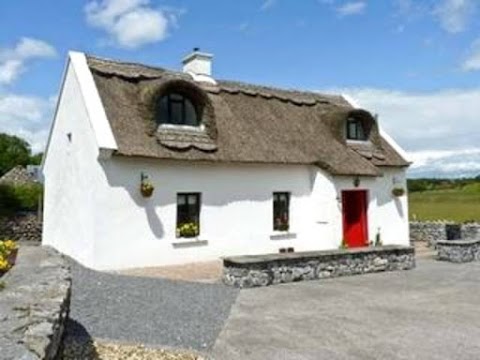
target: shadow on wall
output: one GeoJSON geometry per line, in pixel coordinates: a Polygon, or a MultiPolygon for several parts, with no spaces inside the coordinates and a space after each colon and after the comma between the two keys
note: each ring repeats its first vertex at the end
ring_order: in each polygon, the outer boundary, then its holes
{"type": "Polygon", "coordinates": [[[127,180],[122,180],[122,176],[115,176],[116,166],[110,161],[105,162],[100,162],[102,168],[106,176],[109,186],[114,187],[121,187],[128,193],[130,197],[139,208],[143,208],[151,231],[157,238],[163,238],[164,234],[164,227],[160,218],[155,210],[155,206],[161,206],[169,204],[164,199],[158,196],[155,191],[149,201],[142,196],[139,189],[140,183],[140,179],[139,179],[141,171],[132,173],[132,177],[127,180]],[[132,182],[132,179],[137,181],[132,182]]]}
{"type": "MultiPolygon", "coordinates": [[[[272,191],[291,191],[294,196],[301,197],[309,195],[312,190],[314,178],[311,171],[305,170],[306,179],[299,176],[289,177],[288,172],[280,172],[287,175],[277,178],[273,172],[261,165],[258,166],[259,172],[255,171],[256,165],[251,165],[243,167],[231,165],[232,172],[227,171],[213,174],[211,169],[215,169],[215,165],[208,164],[196,165],[199,174],[192,180],[192,164],[190,163],[186,166],[179,165],[175,173],[171,171],[166,171],[161,181],[169,187],[172,193],[167,196],[156,188],[151,198],[147,200],[141,196],[139,189],[141,172],[158,164],[158,160],[141,159],[141,163],[136,163],[134,159],[122,158],[118,157],[113,160],[100,162],[110,187],[123,187],[137,206],[144,209],[152,232],[158,237],[164,237],[164,227],[157,213],[158,208],[169,205],[174,205],[176,200],[175,193],[183,191],[188,192],[201,192],[205,194],[202,198],[203,205],[221,207],[236,202],[257,202],[272,201],[272,191]],[[288,184],[286,180],[292,180],[288,184]]],[[[152,177],[147,171],[154,186],[158,179],[152,177]]],[[[162,164],[173,164],[175,163],[162,160],[162,164]]],[[[225,169],[226,165],[222,164],[220,168],[225,169]]]]}

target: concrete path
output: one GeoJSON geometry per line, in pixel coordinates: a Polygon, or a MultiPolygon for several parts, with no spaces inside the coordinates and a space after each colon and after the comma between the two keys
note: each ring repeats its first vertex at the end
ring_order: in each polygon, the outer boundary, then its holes
{"type": "Polygon", "coordinates": [[[417,269],[403,272],[383,273],[319,281],[315,281],[243,290],[232,309],[230,316],[213,349],[212,354],[216,360],[279,359],[390,359],[448,359],[463,360],[480,358],[480,263],[458,264],[443,263],[425,259],[420,259],[417,269]]]}

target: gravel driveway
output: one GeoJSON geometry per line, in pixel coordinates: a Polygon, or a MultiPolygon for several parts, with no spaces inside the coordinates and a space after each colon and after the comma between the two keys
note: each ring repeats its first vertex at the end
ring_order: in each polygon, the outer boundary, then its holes
{"type": "Polygon", "coordinates": [[[87,269],[74,262],[72,268],[73,281],[70,318],[68,332],[70,336],[88,336],[95,338],[147,344],[153,346],[165,346],[204,351],[210,349],[223,326],[233,303],[238,295],[238,291],[220,284],[204,284],[158,279],[128,276],[99,272],[87,269]]]}

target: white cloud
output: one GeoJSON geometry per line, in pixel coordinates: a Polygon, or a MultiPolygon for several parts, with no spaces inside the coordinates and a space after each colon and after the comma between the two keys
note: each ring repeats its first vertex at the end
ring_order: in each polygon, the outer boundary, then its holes
{"type": "Polygon", "coordinates": [[[55,100],[54,96],[48,99],[38,97],[9,94],[0,94],[0,132],[17,135],[27,140],[31,145],[34,152],[43,151],[49,130],[49,126],[54,108],[55,100]]]}
{"type": "Polygon", "coordinates": [[[337,14],[342,17],[346,16],[357,15],[362,14],[365,10],[367,5],[366,2],[362,1],[355,1],[351,2],[348,2],[336,8],[337,14]]]}
{"type": "Polygon", "coordinates": [[[264,1],[261,7],[260,6],[260,10],[264,11],[269,9],[273,7],[276,4],[277,0],[264,0],[264,1]]]}
{"type": "Polygon", "coordinates": [[[442,0],[438,6],[434,8],[433,13],[438,19],[443,29],[451,33],[458,33],[464,31],[466,28],[468,23],[473,16],[476,6],[474,2],[478,0],[442,0]]]}
{"type": "Polygon", "coordinates": [[[480,38],[479,38],[472,44],[470,53],[469,55],[463,63],[461,68],[465,71],[476,71],[480,70],[480,38]]]}
{"type": "Polygon", "coordinates": [[[48,58],[56,56],[56,50],[49,44],[43,41],[36,39],[24,37],[20,39],[16,45],[12,48],[8,48],[0,49],[0,84],[8,85],[15,81],[25,70],[28,62],[36,58],[48,58]]]}
{"type": "Polygon", "coordinates": [[[347,94],[357,101],[361,106],[379,115],[380,124],[409,154],[416,163],[411,168],[411,175],[430,174],[436,174],[457,176],[469,174],[473,175],[480,173],[480,139],[478,105],[480,101],[480,88],[468,90],[448,90],[430,93],[412,93],[392,90],[365,88],[349,88],[345,89],[336,89],[332,91],[347,94]]]}
{"type": "Polygon", "coordinates": [[[168,36],[168,32],[171,27],[176,25],[178,13],[172,9],[156,9],[150,6],[150,0],[96,0],[88,2],[85,9],[87,23],[92,26],[103,30],[108,33],[110,42],[122,48],[133,49],[140,47],[147,44],[158,42],[163,40],[168,36]]]}

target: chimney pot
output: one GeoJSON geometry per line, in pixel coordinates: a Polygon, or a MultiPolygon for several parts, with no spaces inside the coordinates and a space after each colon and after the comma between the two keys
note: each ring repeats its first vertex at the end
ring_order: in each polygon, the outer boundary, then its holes
{"type": "Polygon", "coordinates": [[[205,52],[200,52],[200,48],[196,47],[193,50],[193,52],[184,57],[182,61],[183,65],[183,72],[187,72],[196,75],[205,76],[210,77],[212,72],[212,63],[213,55],[205,52]]]}

